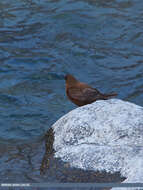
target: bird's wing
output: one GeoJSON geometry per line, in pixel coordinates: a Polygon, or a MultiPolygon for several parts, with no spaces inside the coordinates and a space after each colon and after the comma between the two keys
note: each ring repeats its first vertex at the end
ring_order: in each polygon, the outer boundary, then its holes
{"type": "Polygon", "coordinates": [[[96,97],[96,96],[100,95],[100,92],[97,90],[93,88],[88,88],[88,87],[83,89],[73,88],[69,89],[69,96],[73,99],[83,101],[88,101],[86,100],[90,101],[93,101],[96,97]]]}

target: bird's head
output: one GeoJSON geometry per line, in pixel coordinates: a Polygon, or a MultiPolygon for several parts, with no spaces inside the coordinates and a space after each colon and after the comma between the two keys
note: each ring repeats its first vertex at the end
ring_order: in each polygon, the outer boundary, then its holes
{"type": "Polygon", "coordinates": [[[72,85],[78,82],[78,80],[76,78],[69,74],[65,75],[65,78],[66,84],[71,85],[72,85]]]}

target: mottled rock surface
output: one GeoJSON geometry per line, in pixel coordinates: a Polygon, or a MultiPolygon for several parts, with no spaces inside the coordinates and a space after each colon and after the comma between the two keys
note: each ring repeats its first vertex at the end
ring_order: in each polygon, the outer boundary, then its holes
{"type": "Polygon", "coordinates": [[[143,114],[143,108],[135,104],[124,101],[117,99],[111,99],[105,101],[101,100],[85,106],[77,108],[65,115],[56,122],[52,127],[55,135],[54,148],[56,152],[54,156],[60,158],[64,161],[69,163],[73,167],[79,168],[85,170],[104,171],[112,173],[116,172],[120,172],[122,176],[127,178],[124,182],[128,183],[130,182],[132,183],[143,182],[143,114]]]}

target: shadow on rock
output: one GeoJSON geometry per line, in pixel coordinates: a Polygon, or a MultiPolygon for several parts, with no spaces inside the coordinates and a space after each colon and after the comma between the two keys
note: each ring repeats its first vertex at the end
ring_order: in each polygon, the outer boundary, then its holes
{"type": "Polygon", "coordinates": [[[56,179],[56,182],[66,183],[67,182],[79,183],[84,182],[84,183],[88,182],[92,183],[97,183],[116,182],[121,182],[126,179],[124,178],[122,178],[119,172],[113,173],[115,174],[108,173],[104,171],[103,172],[95,171],[97,172],[93,171],[84,170],[76,168],[71,168],[69,163],[64,162],[60,159],[54,158],[54,151],[53,147],[54,137],[53,130],[51,127],[45,136],[45,153],[41,164],[40,171],[41,175],[48,176],[50,175],[51,177],[51,182],[53,182],[52,179],[56,179]]]}

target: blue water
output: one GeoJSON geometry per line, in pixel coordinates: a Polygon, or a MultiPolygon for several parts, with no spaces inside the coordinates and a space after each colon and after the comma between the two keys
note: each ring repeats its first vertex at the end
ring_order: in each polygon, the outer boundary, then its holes
{"type": "MultiPolygon", "coordinates": [[[[65,94],[65,83],[62,77],[67,73],[71,73],[80,80],[88,83],[103,92],[117,92],[120,99],[127,100],[143,106],[143,22],[143,14],[142,9],[143,5],[143,1],[137,0],[61,0],[1,0],[0,3],[0,97],[0,142],[15,145],[35,141],[39,143],[47,130],[58,118],[76,107],[67,98],[65,94]]],[[[1,162],[3,166],[1,170],[5,170],[5,165],[3,159],[11,156],[10,151],[7,147],[1,154],[1,162]]],[[[5,178],[8,174],[4,174],[1,179],[5,178]]],[[[22,174],[23,170],[16,166],[22,174]]],[[[11,175],[13,175],[14,168],[11,175]]]]}

